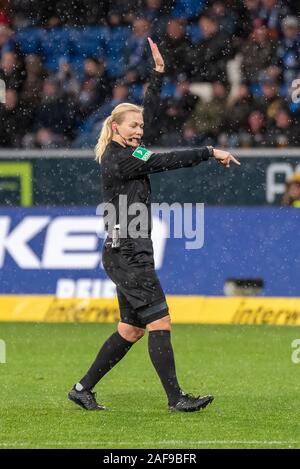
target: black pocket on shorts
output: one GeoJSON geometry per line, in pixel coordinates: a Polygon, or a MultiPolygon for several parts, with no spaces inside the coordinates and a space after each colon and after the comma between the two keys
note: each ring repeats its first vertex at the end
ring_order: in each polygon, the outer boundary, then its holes
{"type": "Polygon", "coordinates": [[[121,242],[119,250],[120,255],[129,263],[132,261],[133,261],[135,252],[135,245],[133,240],[129,239],[122,239],[121,242]]]}

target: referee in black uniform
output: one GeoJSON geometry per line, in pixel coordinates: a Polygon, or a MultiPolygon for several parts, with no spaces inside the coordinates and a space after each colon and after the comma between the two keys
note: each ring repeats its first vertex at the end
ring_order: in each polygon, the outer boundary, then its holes
{"type": "Polygon", "coordinates": [[[141,146],[145,126],[149,130],[159,108],[160,96],[164,70],[164,62],[156,44],[148,37],[155,66],[145,96],[143,107],[128,103],[119,104],[104,122],[96,148],[96,158],[101,164],[104,202],[111,205],[115,210],[115,223],[106,223],[108,234],[103,247],[103,265],[107,274],[116,285],[121,318],[116,332],[112,334],[102,346],[95,360],[86,374],[69,392],[68,398],[87,410],[105,410],[104,406],[97,403],[93,389],[102,377],[125,356],[134,343],[141,339],[147,330],[149,355],[166,393],[170,410],[190,412],[200,410],[213,401],[213,396],[195,396],[183,392],[178,383],[170,335],[171,323],[165,295],[155,272],[151,234],[151,189],[148,174],[186,167],[192,167],[212,157],[228,168],[230,163],[241,164],[228,152],[208,147],[164,153],[153,153],[141,146]],[[127,212],[127,217],[123,218],[123,210],[119,210],[121,196],[126,198],[126,211],[133,204],[142,204],[146,209],[146,216],[139,229],[139,237],[131,234],[129,227],[134,217],[127,212]]]}

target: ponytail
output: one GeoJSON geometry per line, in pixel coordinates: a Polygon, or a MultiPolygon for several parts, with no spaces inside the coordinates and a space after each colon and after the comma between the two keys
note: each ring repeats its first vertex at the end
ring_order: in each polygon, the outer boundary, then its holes
{"type": "Polygon", "coordinates": [[[96,156],[95,158],[98,163],[100,163],[101,157],[104,152],[106,147],[108,144],[112,139],[112,132],[111,123],[113,119],[111,115],[105,119],[103,123],[103,124],[98,141],[95,148],[95,152],[96,156]]]}

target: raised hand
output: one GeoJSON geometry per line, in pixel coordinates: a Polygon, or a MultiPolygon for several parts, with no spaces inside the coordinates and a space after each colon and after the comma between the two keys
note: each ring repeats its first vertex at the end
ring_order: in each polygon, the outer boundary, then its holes
{"type": "Polygon", "coordinates": [[[155,63],[155,70],[162,73],[164,72],[164,68],[165,66],[163,58],[159,51],[157,44],[153,42],[151,38],[149,37],[148,36],[148,40],[151,50],[153,59],[155,63]]]}

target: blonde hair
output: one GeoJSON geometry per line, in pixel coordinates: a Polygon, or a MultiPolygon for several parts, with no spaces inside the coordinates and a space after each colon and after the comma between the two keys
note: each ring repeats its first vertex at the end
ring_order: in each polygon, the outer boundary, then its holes
{"type": "Polygon", "coordinates": [[[98,141],[95,147],[96,161],[101,162],[101,158],[105,150],[107,145],[111,142],[113,134],[111,125],[114,120],[119,124],[123,123],[124,114],[129,111],[139,112],[143,112],[143,108],[144,107],[129,103],[121,103],[114,108],[110,116],[109,116],[104,120],[101,131],[99,136],[98,141]]]}

